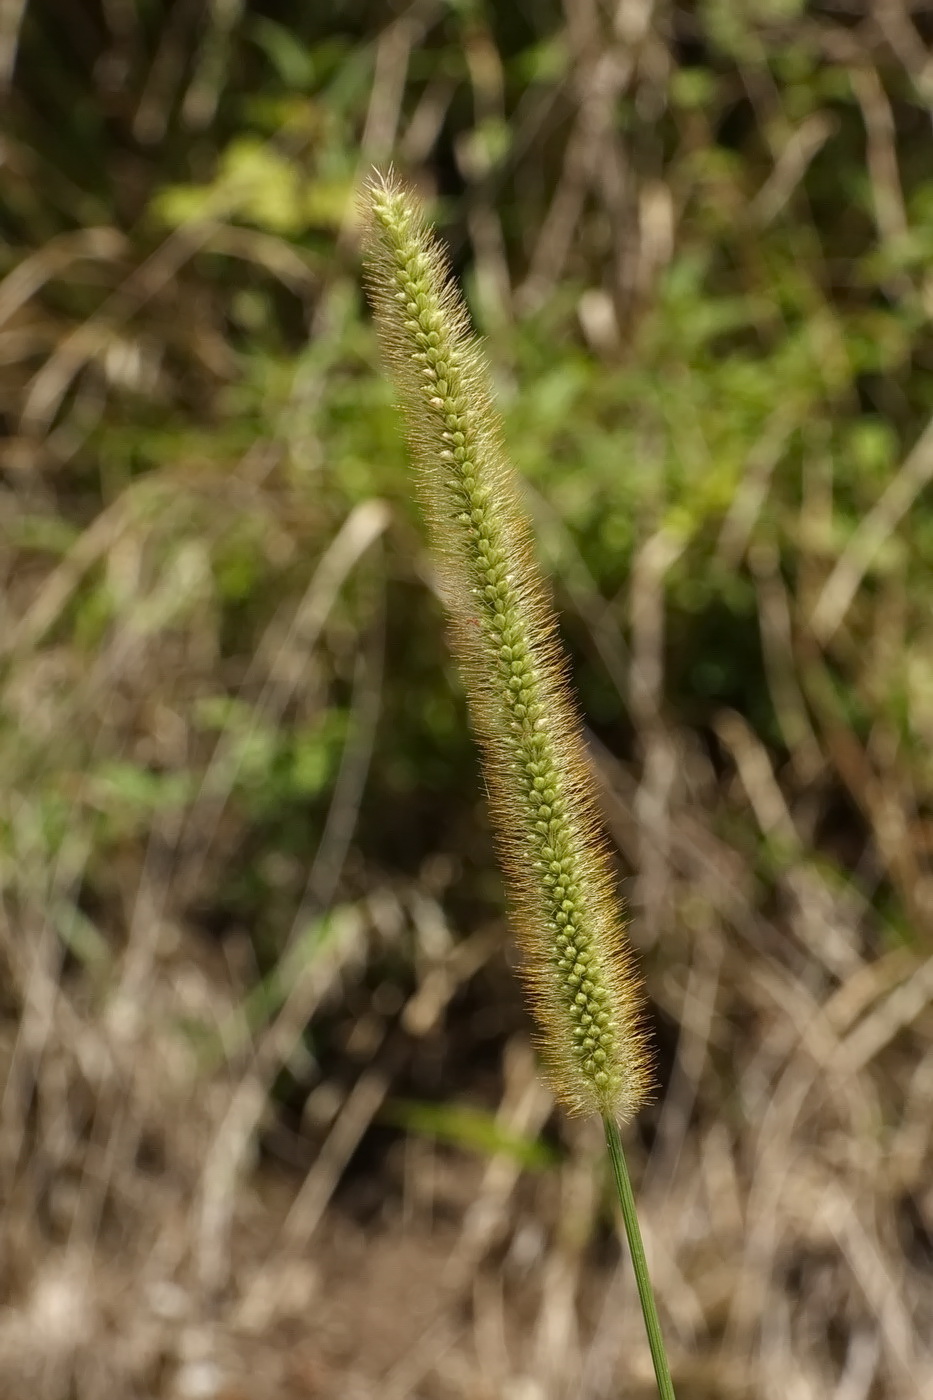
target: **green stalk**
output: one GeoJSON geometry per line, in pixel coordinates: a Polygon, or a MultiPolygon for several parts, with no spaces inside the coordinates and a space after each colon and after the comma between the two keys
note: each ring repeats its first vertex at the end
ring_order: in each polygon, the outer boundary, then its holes
{"type": "Polygon", "coordinates": [[[616,1188],[620,1204],[653,1364],[660,1400],[676,1400],[649,1273],[635,1202],[618,1126],[614,1118],[607,1115],[603,1119],[606,1139],[616,1188]]]}

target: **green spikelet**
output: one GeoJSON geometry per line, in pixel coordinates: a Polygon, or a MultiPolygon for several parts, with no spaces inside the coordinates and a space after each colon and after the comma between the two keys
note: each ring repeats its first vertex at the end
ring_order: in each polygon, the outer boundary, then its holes
{"type": "Polygon", "coordinates": [[[390,174],[373,178],[365,193],[368,284],[382,347],[398,392],[475,731],[482,746],[492,817],[546,1068],[556,1097],[570,1110],[629,1118],[646,1099],[648,1058],[640,1015],[640,994],[593,794],[593,782],[548,594],[535,562],[529,525],[503,447],[485,363],[441,251],[411,193],[390,174]]]}

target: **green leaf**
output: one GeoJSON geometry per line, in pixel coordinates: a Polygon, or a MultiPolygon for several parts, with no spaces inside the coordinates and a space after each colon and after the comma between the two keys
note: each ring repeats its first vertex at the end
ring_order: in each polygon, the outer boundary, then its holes
{"type": "Polygon", "coordinates": [[[441,1104],[392,1098],[384,1107],[380,1115],[383,1120],[417,1135],[434,1138],[488,1157],[503,1155],[510,1157],[526,1170],[540,1173],[553,1168],[560,1159],[556,1150],[537,1139],[503,1129],[492,1113],[469,1105],[441,1104]]]}

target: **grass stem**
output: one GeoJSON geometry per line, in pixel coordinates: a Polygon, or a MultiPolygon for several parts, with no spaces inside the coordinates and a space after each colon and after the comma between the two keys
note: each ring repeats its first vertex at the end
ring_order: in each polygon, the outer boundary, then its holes
{"type": "Polygon", "coordinates": [[[628,1172],[618,1126],[614,1118],[606,1114],[603,1119],[607,1144],[631,1256],[659,1394],[662,1400],[676,1400],[652,1287],[630,1178],[628,1172]]]}

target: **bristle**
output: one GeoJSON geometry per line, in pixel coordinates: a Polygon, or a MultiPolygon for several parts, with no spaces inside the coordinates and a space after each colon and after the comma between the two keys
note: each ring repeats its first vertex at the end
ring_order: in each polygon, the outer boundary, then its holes
{"type": "Polygon", "coordinates": [[[598,1112],[626,1119],[643,1103],[648,1091],[648,1063],[640,991],[594,796],[594,782],[546,588],[535,561],[530,529],[506,455],[484,360],[442,253],[413,196],[391,173],[374,175],[365,192],[368,284],[382,347],[400,399],[473,724],[483,751],[493,824],[506,879],[513,922],[524,957],[524,977],[540,1033],[540,1050],[556,1097],[572,1112],[598,1112]]]}

